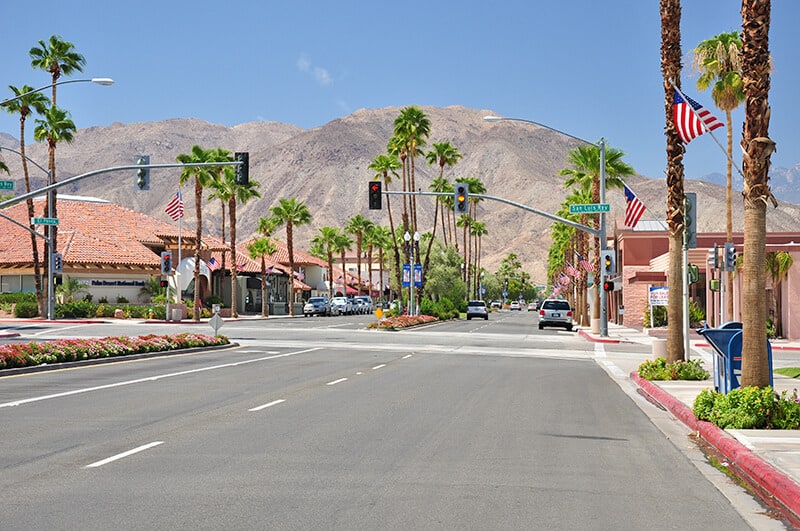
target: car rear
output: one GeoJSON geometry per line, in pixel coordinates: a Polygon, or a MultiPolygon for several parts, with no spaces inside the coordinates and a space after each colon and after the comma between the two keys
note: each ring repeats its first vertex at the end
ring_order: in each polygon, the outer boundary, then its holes
{"type": "Polygon", "coordinates": [[[472,317],[483,318],[484,320],[488,320],[488,311],[485,302],[481,300],[471,300],[468,302],[466,316],[467,314],[467,320],[471,320],[472,317]]]}
{"type": "Polygon", "coordinates": [[[554,327],[562,327],[569,331],[573,329],[573,312],[568,302],[564,300],[556,299],[549,299],[542,302],[539,312],[539,318],[538,327],[541,331],[545,326],[554,327]]]}

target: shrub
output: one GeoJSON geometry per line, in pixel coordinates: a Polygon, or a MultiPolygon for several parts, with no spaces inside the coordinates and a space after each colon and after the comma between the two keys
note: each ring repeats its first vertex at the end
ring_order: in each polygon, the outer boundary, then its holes
{"type": "Polygon", "coordinates": [[[125,304],[129,303],[129,301],[126,297],[119,295],[118,297],[117,295],[116,302],[119,304],[125,304]]]}
{"type": "Polygon", "coordinates": [[[35,302],[24,301],[16,302],[16,306],[14,308],[14,313],[15,317],[20,318],[32,318],[38,316],[38,304],[34,301],[35,302]]]}
{"type": "Polygon", "coordinates": [[[680,360],[671,364],[667,364],[665,358],[657,358],[655,361],[647,360],[640,365],[638,369],[639,376],[648,380],[704,380],[709,377],[709,373],[702,368],[702,362],[698,359],[687,361],[680,360]]]}
{"type": "Polygon", "coordinates": [[[653,328],[667,325],[667,306],[653,306],[653,315],[651,320],[650,309],[649,306],[645,308],[643,326],[647,328],[653,328]]]}
{"type": "Polygon", "coordinates": [[[771,387],[745,387],[733,389],[727,395],[710,390],[705,390],[696,397],[693,406],[693,412],[698,419],[708,421],[723,429],[800,429],[800,401],[796,391],[789,397],[785,391],[779,397],[771,387]]]}
{"type": "Polygon", "coordinates": [[[32,302],[36,302],[36,296],[35,292],[16,292],[14,293],[4,293],[0,294],[0,303],[9,303],[32,302]]]}

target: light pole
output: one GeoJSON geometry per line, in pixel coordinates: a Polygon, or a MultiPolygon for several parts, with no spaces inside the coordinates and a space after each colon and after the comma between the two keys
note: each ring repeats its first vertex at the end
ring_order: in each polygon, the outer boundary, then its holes
{"type": "Polygon", "coordinates": [[[83,82],[89,82],[105,86],[109,86],[113,84],[114,80],[110,78],[92,78],[88,79],[79,79],[59,81],[55,83],[52,83],[16,96],[2,101],[0,102],[0,106],[17,100],[34,93],[46,90],[58,85],[83,82]]]}
{"type": "Polygon", "coordinates": [[[413,253],[410,242],[411,240],[411,234],[407,231],[405,231],[403,238],[405,242],[405,247],[408,258],[409,264],[409,298],[407,306],[407,315],[413,315],[413,280],[412,253],[413,253]]]}
{"type": "MultiPolygon", "coordinates": [[[[484,120],[489,122],[506,121],[516,121],[528,123],[553,131],[568,137],[598,148],[600,156],[600,203],[605,204],[606,174],[606,160],[605,142],[602,137],[597,144],[532,120],[494,116],[485,116],[484,120]]],[[[599,295],[600,307],[600,334],[603,338],[608,336],[607,298],[605,294],[599,293],[606,279],[602,265],[596,273],[595,289],[599,295]]],[[[604,249],[606,245],[606,221],[605,212],[600,212],[600,225],[598,238],[600,242],[601,249],[604,249]]]]}

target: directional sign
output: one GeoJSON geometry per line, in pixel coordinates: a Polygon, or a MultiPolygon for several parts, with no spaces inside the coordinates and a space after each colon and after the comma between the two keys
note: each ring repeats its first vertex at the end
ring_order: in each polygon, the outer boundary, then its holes
{"type": "Polygon", "coordinates": [[[14,188],[14,181],[6,180],[0,180],[0,190],[13,190],[14,188]]]}
{"type": "Polygon", "coordinates": [[[582,213],[597,213],[610,212],[610,204],[604,203],[598,204],[578,204],[570,205],[569,208],[570,213],[582,213]]]}
{"type": "Polygon", "coordinates": [[[36,225],[58,225],[59,223],[58,218],[38,217],[32,217],[31,220],[31,224],[36,225]]]}

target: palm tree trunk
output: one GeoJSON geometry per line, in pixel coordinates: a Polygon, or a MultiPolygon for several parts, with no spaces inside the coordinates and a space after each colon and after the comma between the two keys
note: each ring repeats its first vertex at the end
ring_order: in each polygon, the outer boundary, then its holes
{"type": "Polygon", "coordinates": [[[293,317],[294,315],[294,274],[295,270],[293,246],[293,230],[292,223],[289,219],[286,224],[287,244],[287,248],[289,259],[290,272],[289,279],[289,315],[293,317]]]}
{"type": "Polygon", "coordinates": [[[202,232],[202,187],[198,178],[195,176],[195,199],[196,221],[196,238],[194,254],[194,300],[193,321],[200,321],[200,252],[202,232]]]}

